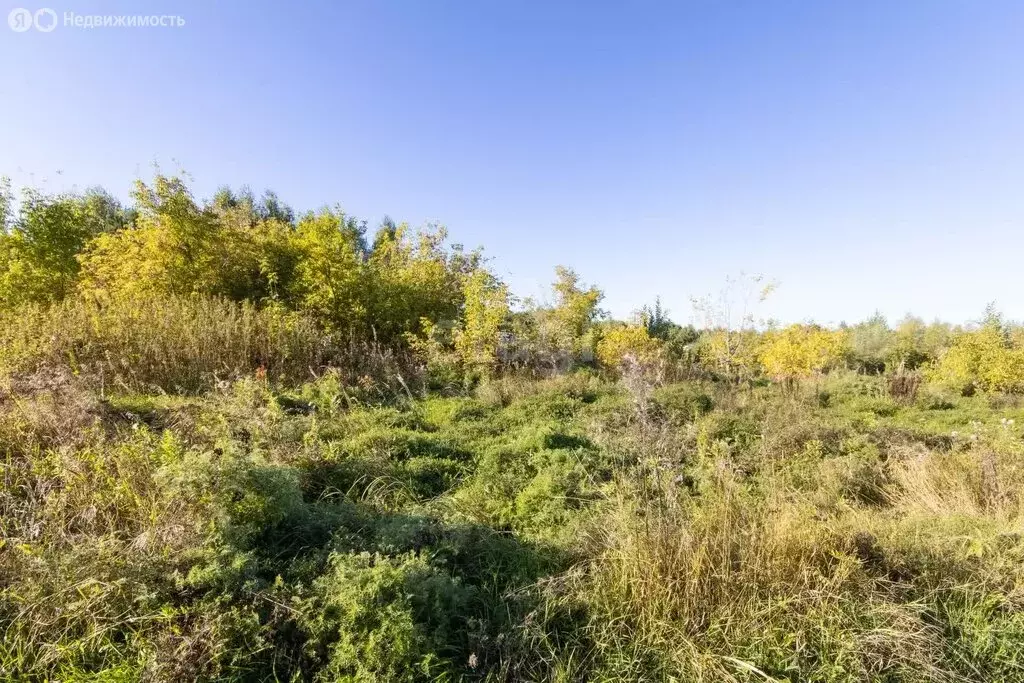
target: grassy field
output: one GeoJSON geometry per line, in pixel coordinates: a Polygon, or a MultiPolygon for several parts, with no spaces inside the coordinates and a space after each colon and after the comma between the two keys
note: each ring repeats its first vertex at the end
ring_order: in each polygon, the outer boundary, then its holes
{"type": "Polygon", "coordinates": [[[763,301],[775,286],[758,275],[729,281],[720,296],[694,300],[696,326],[674,323],[659,299],[619,321],[600,308],[604,293],[568,267],[557,267],[548,300],[519,299],[476,251],[448,242],[444,229],[383,222],[371,236],[365,223],[337,208],[301,213],[242,189],[198,201],[181,178],[161,176],[137,182],[129,205],[101,191],[54,195],[27,189],[19,200],[0,182],[0,681],[139,681],[1024,681],[1022,482],[1024,475],[1024,328],[989,305],[979,320],[962,326],[907,317],[892,327],[884,317],[832,328],[809,323],[782,326],[733,313],[740,301],[763,301]]]}
{"type": "Polygon", "coordinates": [[[797,388],[693,382],[655,386],[637,375],[615,383],[584,372],[548,380],[496,379],[463,396],[411,397],[375,405],[346,389],[335,373],[285,392],[256,375],[198,395],[111,393],[61,372],[8,381],[0,397],[0,443],[3,449],[0,527],[0,671],[5,680],[115,681],[278,680],[1024,681],[1024,538],[1021,534],[1024,401],[996,394],[963,397],[923,391],[913,402],[895,403],[879,378],[840,372],[797,388]]]}

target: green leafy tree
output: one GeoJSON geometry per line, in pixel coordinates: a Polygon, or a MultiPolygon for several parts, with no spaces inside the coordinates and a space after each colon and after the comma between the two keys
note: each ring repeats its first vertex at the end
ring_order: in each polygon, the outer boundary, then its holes
{"type": "Polygon", "coordinates": [[[851,362],[856,369],[864,372],[877,374],[883,372],[893,355],[895,343],[895,337],[885,316],[881,312],[877,312],[866,321],[848,327],[851,353],[851,362]]]}
{"type": "Polygon", "coordinates": [[[592,324],[603,315],[599,305],[604,295],[597,287],[582,285],[578,273],[564,266],[556,266],[556,279],[552,286],[555,297],[555,306],[541,313],[541,322],[542,338],[555,353],[565,354],[571,358],[590,360],[593,356],[596,340],[591,333],[592,324]]]}
{"type": "Polygon", "coordinates": [[[113,198],[99,190],[91,190],[84,194],[49,195],[26,189],[15,215],[9,188],[0,188],[3,231],[0,235],[0,305],[11,306],[26,302],[53,302],[62,300],[76,288],[80,272],[79,253],[94,237],[120,229],[129,218],[113,198]]]}
{"type": "Polygon", "coordinates": [[[646,328],[647,332],[650,337],[664,340],[668,338],[675,328],[680,327],[670,319],[667,311],[663,306],[660,297],[657,297],[654,304],[650,306],[647,305],[643,306],[636,316],[639,324],[646,328]]]}
{"type": "Polygon", "coordinates": [[[13,220],[13,195],[9,178],[5,176],[0,176],[0,233],[7,234],[10,222],[13,220]]]}
{"type": "Polygon", "coordinates": [[[464,253],[460,245],[446,246],[447,233],[443,228],[435,227],[414,233],[404,224],[387,223],[377,232],[368,260],[370,283],[367,304],[373,331],[380,339],[390,341],[422,331],[421,321],[425,319],[444,324],[454,324],[463,312],[463,278],[479,266],[480,256],[477,252],[464,253]]]}
{"type": "Polygon", "coordinates": [[[558,266],[552,288],[554,295],[554,304],[543,305],[531,299],[523,300],[524,308],[509,315],[509,332],[499,351],[503,361],[510,366],[557,371],[568,370],[576,361],[593,361],[597,338],[595,323],[606,314],[598,306],[604,295],[597,287],[583,285],[578,275],[569,268],[558,266]]]}
{"type": "Polygon", "coordinates": [[[305,215],[298,224],[292,241],[298,255],[294,278],[290,287],[291,298],[297,306],[313,313],[332,329],[361,333],[368,324],[368,313],[365,298],[369,280],[364,263],[366,255],[363,226],[342,212],[324,209],[318,213],[305,215]]]}
{"type": "Polygon", "coordinates": [[[602,291],[593,286],[587,287],[582,284],[576,272],[564,266],[556,266],[556,278],[553,287],[556,297],[556,303],[551,315],[560,328],[558,333],[563,336],[566,346],[578,346],[579,342],[595,320],[603,314],[598,307],[604,296],[602,291]]]}
{"type": "Polygon", "coordinates": [[[659,296],[653,305],[645,305],[635,316],[636,322],[647,330],[648,336],[661,341],[665,357],[673,363],[678,369],[687,370],[692,368],[697,357],[695,344],[698,340],[700,335],[692,325],[682,326],[671,320],[668,310],[664,308],[659,296]]]}

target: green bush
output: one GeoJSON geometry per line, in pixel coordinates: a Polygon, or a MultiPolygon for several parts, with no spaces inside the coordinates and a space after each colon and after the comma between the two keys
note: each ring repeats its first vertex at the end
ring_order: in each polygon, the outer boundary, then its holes
{"type": "Polygon", "coordinates": [[[457,669],[467,648],[466,622],[463,616],[473,596],[472,592],[414,555],[393,558],[364,554],[333,554],[329,572],[316,581],[313,594],[303,606],[300,624],[308,634],[307,656],[323,658],[324,664],[315,679],[325,681],[434,680],[457,669]]]}
{"type": "Polygon", "coordinates": [[[714,407],[714,400],[707,392],[703,391],[701,386],[690,383],[680,383],[658,388],[652,396],[656,406],[672,421],[678,423],[691,422],[710,412],[714,407]]]}

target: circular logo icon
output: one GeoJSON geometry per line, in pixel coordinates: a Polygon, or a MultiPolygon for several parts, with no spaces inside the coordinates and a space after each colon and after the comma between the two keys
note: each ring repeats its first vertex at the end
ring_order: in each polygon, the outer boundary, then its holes
{"type": "Polygon", "coordinates": [[[51,32],[57,27],[57,14],[53,9],[47,8],[43,8],[36,11],[34,15],[34,20],[35,28],[41,32],[51,32]]]}
{"type": "Polygon", "coordinates": [[[29,30],[32,26],[33,19],[32,14],[29,10],[22,8],[15,8],[9,13],[8,22],[11,29],[16,32],[24,32],[29,30]]]}

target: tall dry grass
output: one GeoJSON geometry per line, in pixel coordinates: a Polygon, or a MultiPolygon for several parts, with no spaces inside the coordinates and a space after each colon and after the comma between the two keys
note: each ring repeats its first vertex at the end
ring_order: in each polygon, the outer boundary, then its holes
{"type": "MultiPolygon", "coordinates": [[[[844,461],[813,449],[802,455],[785,437],[813,431],[813,424],[785,404],[775,407],[790,426],[758,446],[764,466],[754,474],[737,465],[735,444],[720,442],[713,448],[674,443],[687,478],[643,460],[621,473],[606,508],[586,538],[587,557],[566,574],[543,585],[544,609],[537,612],[538,626],[524,629],[547,669],[563,680],[824,681],[1024,681],[1024,660],[1013,646],[1021,636],[1024,587],[1024,513],[1019,492],[1024,489],[1024,446],[1008,428],[963,436],[949,452],[885,444],[885,473],[852,468],[878,496],[851,495],[858,488],[833,471],[844,461]],[[563,641],[551,639],[560,620],[572,618],[577,625],[563,641]],[[780,448],[789,455],[773,457],[780,448]]],[[[651,426],[638,421],[638,432],[629,437],[651,452],[651,426]]],[[[761,424],[779,430],[768,418],[761,424]]]]}
{"type": "Polygon", "coordinates": [[[274,306],[260,307],[251,303],[197,296],[117,299],[75,298],[53,306],[27,306],[0,314],[0,376],[33,374],[43,369],[63,368],[88,380],[92,385],[172,392],[196,392],[256,371],[275,381],[295,384],[312,379],[329,366],[365,364],[369,375],[382,363],[381,354],[327,335],[310,317],[274,306]]]}
{"type": "Polygon", "coordinates": [[[584,605],[589,615],[580,670],[568,673],[571,679],[724,681],[785,680],[798,672],[801,680],[879,680],[892,675],[897,680],[956,680],[940,667],[941,631],[927,622],[919,605],[892,600],[885,584],[866,571],[858,545],[866,542],[846,520],[819,520],[813,507],[793,501],[757,501],[729,490],[733,484],[724,483],[718,492],[706,492],[702,504],[618,508],[605,519],[598,535],[602,549],[581,571],[572,575],[556,603],[584,605]]]}

